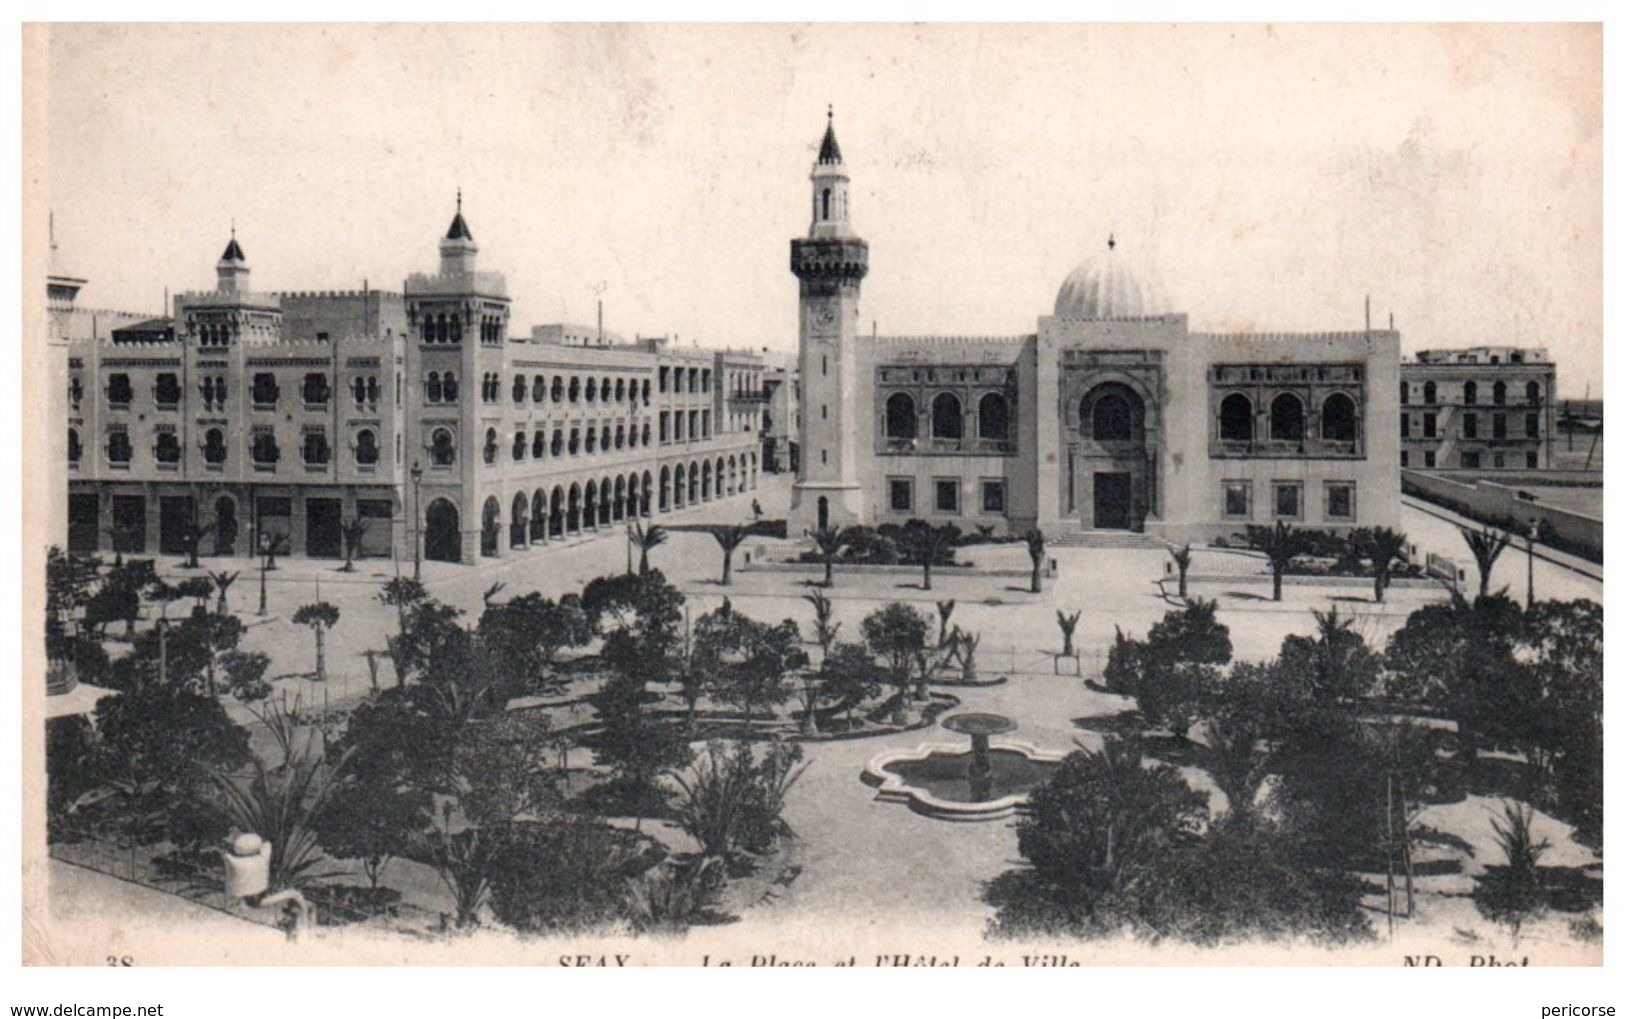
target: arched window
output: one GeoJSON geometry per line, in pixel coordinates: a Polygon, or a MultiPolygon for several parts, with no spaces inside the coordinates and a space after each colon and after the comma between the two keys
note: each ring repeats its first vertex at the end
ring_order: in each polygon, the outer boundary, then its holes
{"type": "Polygon", "coordinates": [[[154,455],[157,462],[165,464],[177,464],[181,458],[181,447],[175,432],[159,432],[155,440],[154,455]]]}
{"type": "Polygon", "coordinates": [[[126,464],[132,460],[133,450],[127,432],[119,430],[109,433],[107,447],[107,455],[110,462],[126,464]]]}
{"type": "Polygon", "coordinates": [[[521,461],[525,459],[528,444],[526,434],[523,430],[517,430],[514,435],[511,453],[512,459],[516,461],[521,461]]]}
{"type": "Polygon", "coordinates": [[[67,444],[67,459],[70,464],[76,464],[80,462],[82,455],[82,443],[77,429],[69,427],[68,431],[67,444]]]}
{"type": "Polygon", "coordinates": [[[959,439],[963,437],[963,415],[959,398],[953,394],[944,392],[937,395],[932,402],[932,434],[934,438],[945,439],[959,439]]]}
{"type": "Polygon", "coordinates": [[[821,218],[827,221],[830,217],[831,188],[824,188],[821,195],[822,203],[822,213],[821,218]]]}
{"type": "Polygon", "coordinates": [[[308,405],[324,405],[329,402],[330,390],[327,374],[320,372],[314,372],[305,374],[302,386],[302,393],[303,401],[308,405]]]}
{"type": "Polygon", "coordinates": [[[531,397],[533,401],[538,404],[542,402],[546,393],[544,376],[540,375],[533,376],[531,387],[531,397]]]}
{"type": "Polygon", "coordinates": [[[422,327],[422,342],[433,342],[435,338],[435,323],[432,316],[426,315],[423,320],[422,327]]]}
{"type": "Polygon", "coordinates": [[[1345,442],[1354,442],[1357,436],[1357,411],[1353,400],[1347,395],[1340,393],[1334,393],[1323,402],[1321,413],[1321,437],[1327,440],[1345,442]]]}
{"type": "Polygon", "coordinates": [[[267,431],[254,434],[251,446],[252,459],[259,464],[274,464],[280,461],[280,450],[275,438],[274,433],[267,431]]]}
{"type": "Polygon", "coordinates": [[[1135,406],[1123,392],[1111,391],[1098,396],[1094,401],[1090,416],[1092,438],[1097,442],[1114,441],[1128,441],[1134,438],[1135,406]]]}
{"type": "Polygon", "coordinates": [[[1504,381],[1496,381],[1493,387],[1493,401],[1494,405],[1499,406],[1504,405],[1506,401],[1506,385],[1504,381]]]}
{"type": "Polygon", "coordinates": [[[650,424],[646,422],[642,425],[641,444],[646,447],[650,445],[652,433],[650,424]]]}
{"type": "Polygon", "coordinates": [[[914,439],[917,434],[917,417],[913,400],[907,393],[895,393],[886,400],[886,437],[898,439],[914,439]]]}
{"type": "Polygon", "coordinates": [[[1536,381],[1531,381],[1526,384],[1525,396],[1526,402],[1532,405],[1538,405],[1541,401],[1541,385],[1536,381]]]}
{"type": "Polygon", "coordinates": [[[626,430],[624,424],[617,424],[614,436],[614,448],[618,450],[626,447],[626,430]]]}
{"type": "Polygon", "coordinates": [[[455,461],[456,452],[453,437],[449,430],[443,428],[433,431],[430,453],[432,463],[437,466],[451,466],[455,461]]]}
{"type": "Polygon", "coordinates": [[[577,455],[580,451],[581,446],[580,429],[576,428],[572,428],[569,433],[568,444],[568,450],[571,455],[577,455]]]}
{"type": "Polygon", "coordinates": [[[442,387],[439,372],[430,372],[425,384],[425,391],[427,402],[436,404],[442,400],[442,387]]]}
{"type": "Polygon", "coordinates": [[[1429,381],[1424,384],[1423,391],[1423,403],[1426,405],[1433,405],[1437,403],[1437,388],[1435,382],[1429,381]]]}
{"type": "Polygon", "coordinates": [[[1400,404],[1409,404],[1410,400],[1410,386],[1408,381],[1401,381],[1400,386],[1400,404]]]}
{"type": "Polygon", "coordinates": [[[375,432],[370,429],[362,429],[357,433],[356,440],[355,454],[357,463],[363,465],[376,465],[380,457],[380,453],[375,432]]]}
{"type": "Polygon", "coordinates": [[[568,398],[571,403],[575,403],[579,401],[580,393],[580,381],[578,377],[572,376],[569,382],[568,398]]]}
{"type": "Polygon", "coordinates": [[[1270,407],[1270,439],[1281,441],[1302,441],[1305,433],[1304,427],[1305,419],[1303,404],[1297,396],[1287,393],[1276,396],[1270,407]]]}
{"type": "Polygon", "coordinates": [[[448,371],[444,374],[443,381],[443,393],[444,401],[450,403],[455,403],[458,399],[458,385],[455,373],[448,371]]]}
{"type": "Polygon", "coordinates": [[[1467,405],[1475,405],[1477,402],[1477,386],[1475,381],[1468,380],[1464,385],[1463,390],[1463,403],[1467,405]]]}
{"type": "Polygon", "coordinates": [[[592,427],[587,427],[585,434],[585,453],[590,454],[595,453],[597,446],[597,437],[598,433],[596,429],[592,427]]]}
{"type": "Polygon", "coordinates": [[[449,333],[451,342],[460,342],[462,338],[462,323],[461,316],[457,314],[453,314],[450,318],[449,322],[450,328],[449,333]]]}
{"type": "Polygon", "coordinates": [[[326,465],[330,458],[330,448],[324,433],[320,432],[309,432],[304,435],[302,453],[304,462],[308,465],[326,465]]]}
{"type": "Polygon", "coordinates": [[[995,440],[1007,440],[1009,436],[1009,411],[1008,402],[1002,394],[990,393],[982,397],[978,405],[978,435],[980,439],[995,440]]]}
{"type": "Polygon", "coordinates": [[[546,451],[546,435],[544,429],[538,429],[533,436],[531,444],[531,458],[537,460],[543,459],[546,451]]]}
{"type": "Polygon", "coordinates": [[[483,459],[486,464],[495,464],[498,446],[498,437],[494,428],[488,428],[485,434],[485,439],[483,447],[483,459]]]}
{"type": "Polygon", "coordinates": [[[585,400],[592,403],[596,398],[598,385],[596,379],[592,378],[588,378],[585,391],[585,400]]]}
{"type": "Polygon", "coordinates": [[[1244,394],[1232,393],[1223,399],[1220,406],[1220,439],[1227,441],[1251,441],[1253,437],[1253,411],[1251,402],[1244,394]]]}
{"type": "Polygon", "coordinates": [[[444,314],[439,314],[436,319],[435,330],[435,339],[440,342],[445,342],[449,339],[449,334],[447,318],[444,314]]]}
{"type": "Polygon", "coordinates": [[[212,428],[206,432],[203,448],[204,461],[209,464],[223,464],[227,457],[227,450],[222,429],[212,428]]]}
{"type": "Polygon", "coordinates": [[[562,430],[556,428],[552,433],[550,453],[555,457],[562,455],[564,448],[564,434],[562,430]]]}
{"type": "Polygon", "coordinates": [[[612,433],[610,425],[606,423],[602,426],[600,434],[600,449],[604,451],[610,450],[612,442],[612,433]]]}
{"type": "Polygon", "coordinates": [[[563,399],[564,387],[564,382],[562,376],[555,376],[552,381],[550,389],[550,400],[555,403],[559,402],[563,399]]]}

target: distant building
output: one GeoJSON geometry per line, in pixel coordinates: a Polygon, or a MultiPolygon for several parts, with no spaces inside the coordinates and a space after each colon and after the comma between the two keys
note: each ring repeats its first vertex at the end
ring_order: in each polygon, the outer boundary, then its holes
{"type": "Polygon", "coordinates": [[[812,168],[809,233],[791,242],[791,269],[800,281],[800,465],[791,508],[790,533],[836,524],[900,522],[914,517],[1018,533],[1035,525],[1053,537],[1080,530],[1135,530],[1178,542],[1228,536],[1248,525],[1281,522],[1327,529],[1398,525],[1400,444],[1391,427],[1399,405],[1399,335],[1391,330],[1275,334],[1191,332],[1185,314],[1167,314],[1127,265],[1114,239],[1064,280],[1051,314],[1038,318],[1036,332],[1000,337],[861,335],[858,301],[868,267],[868,245],[851,229],[849,177],[830,122],[812,168]]]}
{"type": "Polygon", "coordinates": [[[365,518],[360,554],[411,559],[416,542],[428,559],[468,562],[542,547],[557,539],[756,488],[760,469],[761,358],[756,354],[676,347],[654,339],[627,344],[596,326],[543,325],[528,338],[509,334],[510,304],[502,274],[477,269],[478,248],[460,208],[440,245],[439,271],[410,275],[402,291],[261,292],[253,289],[247,256],[234,235],[218,263],[213,290],[178,295],[169,318],[87,312],[72,305],[82,280],[51,275],[52,342],[64,346],[66,542],[74,551],[181,554],[192,525],[208,529],[204,554],[248,555],[269,537],[286,537],[293,555],[342,557],[346,522],[365,518]]]}
{"type": "Polygon", "coordinates": [[[1400,409],[1401,466],[1417,469],[1458,470],[1514,470],[1543,469],[1552,466],[1552,441],[1556,429],[1555,366],[1544,348],[1485,346],[1471,348],[1421,351],[1401,365],[1400,409]]]}
{"type": "Polygon", "coordinates": [[[765,403],[761,427],[761,437],[764,469],[777,473],[794,473],[799,468],[798,439],[801,426],[800,387],[796,355],[768,351],[764,348],[763,392],[765,403]]]}

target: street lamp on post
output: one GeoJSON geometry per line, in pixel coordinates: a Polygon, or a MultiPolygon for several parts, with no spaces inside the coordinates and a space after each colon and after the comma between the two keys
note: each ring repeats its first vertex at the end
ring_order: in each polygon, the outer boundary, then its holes
{"type": "Polygon", "coordinates": [[[424,472],[420,462],[415,461],[409,472],[413,486],[413,577],[414,581],[421,581],[421,542],[420,537],[421,483],[424,472]]]}
{"type": "Polygon", "coordinates": [[[267,599],[266,578],[272,546],[272,540],[270,535],[262,531],[259,536],[259,542],[261,558],[258,615],[264,617],[267,613],[267,599]]]}
{"type": "Polygon", "coordinates": [[[1533,546],[1541,531],[1540,518],[1533,518],[1528,526],[1526,551],[1527,569],[1526,610],[1532,609],[1534,600],[1533,580],[1534,566],[1534,555],[1533,546]]]}

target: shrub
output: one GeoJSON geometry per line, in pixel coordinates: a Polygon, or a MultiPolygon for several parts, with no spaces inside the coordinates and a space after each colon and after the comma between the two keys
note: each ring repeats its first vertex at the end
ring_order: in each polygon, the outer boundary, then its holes
{"type": "Polygon", "coordinates": [[[679,863],[667,861],[628,882],[622,904],[625,917],[634,929],[642,933],[663,934],[681,933],[694,923],[711,918],[725,883],[724,867],[721,860],[713,856],[679,863]]]}
{"type": "Polygon", "coordinates": [[[1509,928],[1515,943],[1525,923],[1546,911],[1546,905],[1539,868],[1539,860],[1551,846],[1548,840],[1534,838],[1532,808],[1508,801],[1503,804],[1501,816],[1491,819],[1496,841],[1506,860],[1505,866],[1486,869],[1475,897],[1477,907],[1484,917],[1509,928]]]}
{"type": "Polygon", "coordinates": [[[681,790],[675,810],[678,825],[701,844],[704,855],[733,860],[740,852],[763,853],[771,850],[780,838],[791,833],[781,817],[786,795],[805,769],[801,746],[774,742],[758,762],[748,743],[742,741],[729,746],[713,740],[685,774],[672,775],[681,790]]]}
{"type": "Polygon", "coordinates": [[[664,858],[665,850],[651,838],[591,821],[573,820],[557,824],[516,822],[490,832],[492,849],[486,860],[491,912],[499,921],[523,932],[550,933],[599,929],[624,920],[628,885],[664,858]]]}

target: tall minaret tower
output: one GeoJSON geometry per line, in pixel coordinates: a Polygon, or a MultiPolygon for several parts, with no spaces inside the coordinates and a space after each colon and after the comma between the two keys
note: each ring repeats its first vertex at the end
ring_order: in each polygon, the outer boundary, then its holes
{"type": "Polygon", "coordinates": [[[868,270],[868,244],[851,231],[848,202],[849,180],[833,128],[833,109],[811,175],[811,223],[806,237],[791,241],[791,268],[800,281],[800,377],[802,386],[799,467],[790,513],[790,534],[826,526],[841,526],[864,522],[865,504],[859,478],[857,447],[858,380],[856,350],[861,282],[868,270]]]}

